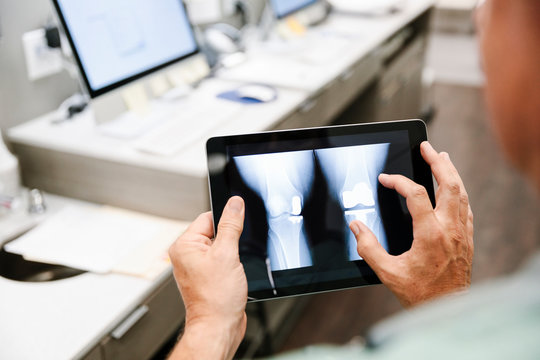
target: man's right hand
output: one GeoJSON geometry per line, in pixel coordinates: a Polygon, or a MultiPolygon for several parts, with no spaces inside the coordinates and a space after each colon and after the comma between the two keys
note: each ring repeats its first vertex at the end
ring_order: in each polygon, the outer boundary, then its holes
{"type": "Polygon", "coordinates": [[[413,242],[410,250],[398,256],[388,254],[368,227],[359,221],[351,222],[350,227],[356,237],[358,244],[357,249],[359,254],[375,272],[379,278],[397,297],[404,307],[410,307],[446,294],[467,289],[470,285],[474,247],[473,242],[473,216],[469,203],[468,196],[460,176],[446,153],[437,153],[427,141],[421,144],[421,152],[424,159],[429,164],[439,186],[436,195],[436,206],[434,210],[424,187],[401,175],[380,175],[379,180],[385,188],[394,189],[405,198],[413,221],[413,242]]]}

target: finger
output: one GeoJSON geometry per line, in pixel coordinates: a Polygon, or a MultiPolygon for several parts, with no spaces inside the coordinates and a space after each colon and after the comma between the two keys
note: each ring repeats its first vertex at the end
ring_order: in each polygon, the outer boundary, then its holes
{"type": "Polygon", "coordinates": [[[218,226],[215,242],[215,246],[228,249],[233,253],[238,254],[238,244],[243,228],[245,208],[244,202],[242,198],[236,196],[229,199],[229,200],[224,209],[220,220],[218,226]]]}
{"type": "Polygon", "coordinates": [[[462,210],[461,205],[461,201],[467,197],[463,183],[456,170],[447,153],[437,153],[429,143],[426,141],[421,144],[421,152],[424,159],[430,166],[433,174],[439,186],[437,193],[437,204],[436,209],[445,213],[449,218],[451,222],[457,221],[458,217],[464,225],[466,223],[468,202],[462,210]]]}
{"type": "Polygon", "coordinates": [[[214,232],[213,221],[211,212],[207,212],[198,216],[196,220],[192,222],[185,232],[184,234],[192,234],[201,235],[211,240],[214,236],[214,232]]]}
{"type": "Polygon", "coordinates": [[[404,176],[400,175],[393,175],[381,174],[378,179],[382,185],[387,188],[396,190],[401,195],[406,198],[408,208],[413,220],[420,222],[426,221],[434,217],[433,208],[427,192],[425,188],[404,176]]]}
{"type": "Polygon", "coordinates": [[[387,252],[378,241],[372,231],[364,224],[360,221],[357,220],[350,223],[350,228],[357,240],[357,249],[359,256],[363,258],[367,263],[379,277],[383,281],[384,274],[391,272],[393,267],[392,257],[387,252]]]}

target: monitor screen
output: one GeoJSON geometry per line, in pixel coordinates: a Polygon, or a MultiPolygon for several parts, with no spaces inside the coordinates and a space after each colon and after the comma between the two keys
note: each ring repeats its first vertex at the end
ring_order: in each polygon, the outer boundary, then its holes
{"type": "Polygon", "coordinates": [[[317,2],[317,0],[270,0],[270,2],[274,12],[278,18],[282,18],[292,13],[302,9],[308,6],[317,2]]]}
{"type": "Polygon", "coordinates": [[[97,96],[180,60],[197,52],[198,47],[182,1],[178,0],[54,0],[55,6],[67,34],[91,97],[97,96]]]}

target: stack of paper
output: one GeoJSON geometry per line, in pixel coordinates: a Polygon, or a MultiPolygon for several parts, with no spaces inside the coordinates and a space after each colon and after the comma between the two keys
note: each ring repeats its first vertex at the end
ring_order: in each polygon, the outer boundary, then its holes
{"type": "Polygon", "coordinates": [[[153,277],[168,265],[166,254],[167,249],[187,226],[187,224],[105,206],[103,207],[69,206],[52,216],[36,228],[4,246],[7,251],[22,255],[25,259],[47,263],[64,265],[97,273],[119,272],[138,276],[153,277]]]}

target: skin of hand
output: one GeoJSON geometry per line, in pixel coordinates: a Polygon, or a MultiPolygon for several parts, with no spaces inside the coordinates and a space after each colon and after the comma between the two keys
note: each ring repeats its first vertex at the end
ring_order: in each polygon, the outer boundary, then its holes
{"type": "Polygon", "coordinates": [[[211,213],[201,214],[168,250],[174,269],[174,275],[186,308],[186,319],[184,335],[171,355],[170,359],[232,359],[246,331],[246,318],[245,309],[247,301],[247,282],[244,269],[239,259],[238,242],[243,229],[245,206],[241,197],[232,197],[227,204],[220,220],[214,241],[213,221],[211,213]]]}
{"type": "Polygon", "coordinates": [[[436,193],[436,207],[433,208],[425,188],[404,176],[380,174],[379,182],[387,188],[394,189],[405,198],[413,221],[413,242],[410,250],[398,256],[391,255],[383,248],[369,228],[360,221],[351,222],[350,227],[356,237],[358,253],[374,271],[382,282],[393,292],[404,307],[409,308],[426,301],[455,292],[465,290],[470,286],[473,255],[474,251],[473,236],[473,214],[470,207],[467,193],[460,177],[446,152],[437,153],[428,142],[423,142],[420,147],[423,158],[429,164],[439,186],[436,193]]]}

